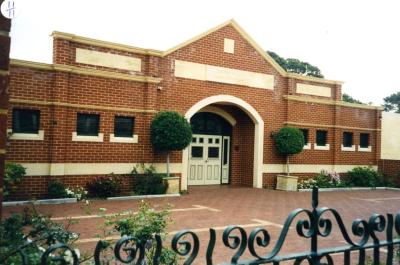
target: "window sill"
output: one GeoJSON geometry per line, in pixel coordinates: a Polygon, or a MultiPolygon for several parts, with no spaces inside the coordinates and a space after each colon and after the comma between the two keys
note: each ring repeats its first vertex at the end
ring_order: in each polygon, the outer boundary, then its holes
{"type": "Polygon", "coordinates": [[[344,147],[342,144],[341,146],[341,150],[344,151],[355,151],[356,147],[355,149],[355,145],[353,145],[350,147],[344,147]]]}
{"type": "Polygon", "coordinates": [[[72,141],[87,142],[103,142],[103,133],[100,133],[96,136],[89,136],[77,135],[76,131],[75,133],[74,131],[72,134],[72,141]]]}
{"type": "Polygon", "coordinates": [[[311,143],[308,143],[304,145],[303,150],[307,150],[311,149],[311,143]]]}
{"type": "Polygon", "coordinates": [[[314,146],[314,150],[330,150],[330,146],[331,145],[327,144],[324,146],[320,146],[315,143],[314,146]]]}
{"type": "Polygon", "coordinates": [[[110,134],[110,142],[117,143],[138,143],[138,135],[134,135],[131,137],[115,137],[114,134],[110,134]]]}
{"type": "Polygon", "coordinates": [[[12,129],[8,129],[6,133],[10,135],[9,139],[12,140],[44,140],[44,130],[39,130],[37,134],[33,133],[12,133],[12,129]]]}
{"type": "Polygon", "coordinates": [[[370,146],[367,147],[369,148],[365,148],[358,146],[358,151],[361,152],[371,152],[372,151],[372,147],[370,146]]]}

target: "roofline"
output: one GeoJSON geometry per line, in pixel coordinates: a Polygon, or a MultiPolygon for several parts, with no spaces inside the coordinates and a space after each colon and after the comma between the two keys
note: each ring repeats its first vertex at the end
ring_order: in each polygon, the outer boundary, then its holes
{"type": "Polygon", "coordinates": [[[329,80],[327,79],[300,75],[288,72],[284,69],[256,42],[233,18],[192,38],[165,51],[141,48],[127,45],[79,36],[73,34],[56,31],[53,31],[51,35],[54,38],[59,38],[69,40],[80,43],[85,44],[125,51],[141,54],[162,57],[166,56],[198,40],[228,25],[230,25],[239,32],[239,34],[251,44],[256,51],[284,77],[292,78],[305,81],[309,81],[330,84],[335,84],[340,85],[344,83],[343,81],[333,80],[329,80]]]}

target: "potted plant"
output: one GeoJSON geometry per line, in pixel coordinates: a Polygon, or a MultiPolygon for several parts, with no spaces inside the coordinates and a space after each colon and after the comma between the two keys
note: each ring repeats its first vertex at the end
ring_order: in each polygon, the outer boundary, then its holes
{"type": "Polygon", "coordinates": [[[302,132],[298,128],[288,127],[283,127],[273,136],[275,143],[278,152],[286,156],[286,175],[277,175],[277,189],[286,190],[297,190],[297,177],[293,176],[290,176],[290,156],[296,154],[300,153],[303,149],[304,145],[304,137],[302,132]]]}
{"type": "MultiPolygon", "coordinates": [[[[167,182],[169,182],[170,175],[169,162],[170,161],[169,157],[171,151],[178,151],[182,150],[187,147],[190,143],[192,139],[192,133],[191,126],[187,120],[180,114],[176,112],[172,111],[164,111],[157,114],[152,121],[151,126],[151,142],[154,148],[159,151],[165,151],[167,155],[167,182]]],[[[176,177],[171,178],[171,183],[168,183],[169,189],[171,193],[172,187],[176,187],[177,182],[179,186],[179,179],[180,178],[176,177]]]]}

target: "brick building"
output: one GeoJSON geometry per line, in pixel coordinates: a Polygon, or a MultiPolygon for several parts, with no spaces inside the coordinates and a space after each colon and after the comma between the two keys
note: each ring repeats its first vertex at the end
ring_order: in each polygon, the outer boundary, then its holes
{"type": "MultiPolygon", "coordinates": [[[[225,184],[273,188],[276,182],[276,175],[284,172],[285,159],[276,152],[271,135],[285,125],[295,126],[303,130],[307,140],[302,153],[292,157],[291,170],[295,176],[311,176],[323,169],[342,173],[358,165],[369,165],[377,167],[380,156],[381,108],[341,102],[341,82],[286,73],[235,21],[229,21],[167,51],[144,49],[87,38],[60,32],[53,32],[53,65],[12,59],[10,71],[10,102],[8,126],[9,132],[6,160],[22,163],[27,169],[28,175],[18,189],[15,197],[42,196],[49,179],[57,178],[70,185],[83,185],[92,178],[100,175],[129,173],[137,162],[153,163],[159,172],[165,172],[165,155],[153,151],[149,137],[149,126],[154,115],[160,110],[176,110],[190,120],[194,129],[193,141],[185,151],[173,153],[171,171],[181,177],[181,190],[191,185],[225,184]]],[[[125,177],[125,188],[130,189],[131,180],[125,177]]]]}

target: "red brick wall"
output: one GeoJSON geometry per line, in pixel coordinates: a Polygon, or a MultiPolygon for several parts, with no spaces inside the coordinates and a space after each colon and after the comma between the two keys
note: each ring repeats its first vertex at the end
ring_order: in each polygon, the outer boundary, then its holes
{"type": "MultiPolygon", "coordinates": [[[[264,121],[264,164],[285,164],[285,158],[277,153],[270,134],[279,130],[286,122],[307,123],[303,128],[308,128],[310,142],[315,144],[315,130],[320,129],[328,129],[328,142],[331,146],[330,151],[316,150],[305,150],[300,154],[292,157],[291,164],[376,164],[379,157],[380,131],[369,130],[372,149],[372,153],[344,152],[340,150],[343,130],[339,126],[367,128],[372,129],[380,128],[380,111],[287,100],[284,95],[296,95],[295,87],[297,82],[332,87],[332,100],[339,100],[341,96],[341,85],[324,84],[284,77],[257,52],[232,26],[228,25],[164,57],[152,56],[76,43],[58,38],[54,38],[53,63],[128,74],[150,76],[162,78],[161,83],[156,85],[148,83],[82,75],[50,70],[42,70],[13,66],[11,70],[10,95],[13,101],[12,106],[41,109],[41,127],[45,132],[45,141],[23,141],[11,140],[7,152],[7,159],[11,161],[25,162],[94,163],[110,163],[165,162],[165,153],[154,152],[150,144],[149,133],[150,122],[155,113],[145,113],[144,111],[176,110],[184,114],[195,104],[205,98],[216,95],[230,95],[240,98],[254,107],[264,121]],[[275,90],[253,88],[244,86],[174,77],[174,60],[182,60],[267,74],[275,76],[275,90]],[[76,47],[138,58],[142,59],[142,72],[135,72],[75,63],[75,51],[76,47]],[[102,143],[72,141],[72,132],[76,131],[76,112],[100,114],[100,132],[105,135],[102,143]],[[109,135],[114,132],[114,115],[135,116],[135,134],[139,134],[139,144],[109,143],[109,135]],[[235,39],[235,54],[223,53],[224,38],[235,39]],[[16,100],[31,100],[56,103],[52,105],[44,105],[29,103],[16,103],[16,100]],[[121,107],[142,110],[138,112],[117,111],[107,108],[121,107]],[[98,106],[95,108],[66,106],[58,103],[98,106]]],[[[253,182],[254,132],[254,124],[250,117],[237,106],[220,105],[237,119],[238,123],[233,129],[231,171],[231,184],[251,186],[253,182]]],[[[264,174],[263,183],[265,187],[275,186],[273,174],[264,174]]],[[[81,183],[94,176],[64,178],[70,183],[81,183]]],[[[171,163],[182,163],[182,152],[172,152],[171,163]]],[[[355,137],[355,145],[359,142],[358,136],[362,129],[351,129],[355,137]]],[[[27,179],[24,188],[34,183],[33,189],[44,188],[27,179]]],[[[306,96],[311,99],[320,97],[306,96]]],[[[11,120],[7,125],[11,128],[11,120]]],[[[32,181],[40,178],[35,176],[32,181]]]]}
{"type": "Polygon", "coordinates": [[[384,174],[385,180],[393,183],[400,187],[400,160],[391,160],[383,159],[378,161],[378,170],[382,173],[384,174]]]}

